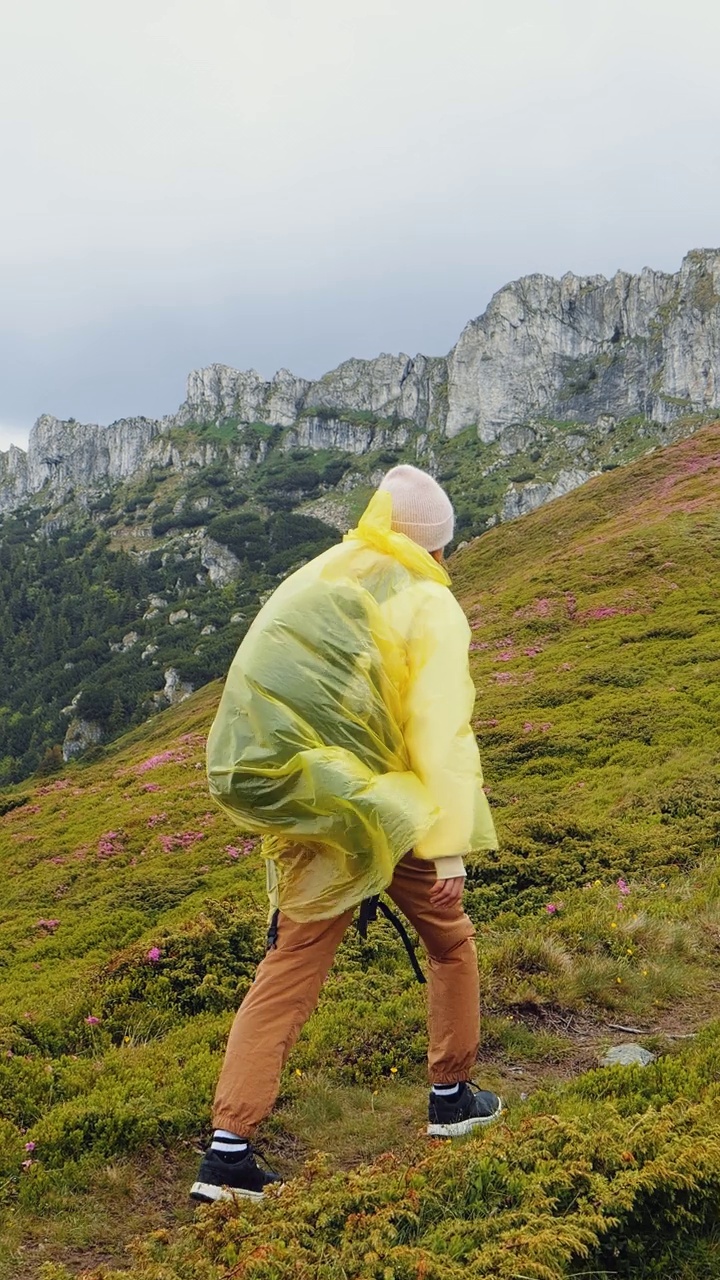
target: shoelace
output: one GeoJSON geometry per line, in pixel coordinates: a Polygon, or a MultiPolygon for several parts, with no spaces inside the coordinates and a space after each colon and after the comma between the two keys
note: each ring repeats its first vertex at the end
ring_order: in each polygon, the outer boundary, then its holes
{"type": "Polygon", "coordinates": [[[475,1081],[469,1080],[464,1082],[467,1086],[473,1090],[475,1094],[479,1093],[483,1093],[487,1094],[492,1092],[491,1090],[485,1089],[477,1085],[475,1081]]]}
{"type": "Polygon", "coordinates": [[[254,1147],[251,1148],[253,1159],[254,1157],[257,1164],[258,1157],[259,1158],[266,1170],[275,1176],[280,1178],[281,1176],[278,1172],[270,1163],[263,1152],[254,1147]]]}

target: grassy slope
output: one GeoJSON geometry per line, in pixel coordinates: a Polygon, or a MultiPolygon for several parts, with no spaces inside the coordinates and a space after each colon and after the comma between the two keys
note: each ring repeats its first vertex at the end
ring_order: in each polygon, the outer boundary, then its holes
{"type": "MultiPolygon", "coordinates": [[[[55,509],[44,490],[21,512],[0,519],[0,616],[0,658],[4,706],[0,706],[0,786],[57,768],[68,721],[63,711],[82,690],[81,716],[100,723],[107,742],[154,713],[153,695],[162,693],[166,668],[173,667],[195,688],[223,673],[259,600],[299,562],[319,553],[336,535],[324,520],[347,528],[360,514],[378,477],[394,461],[431,465],[454,500],[458,543],[481,531],[500,517],[510,483],[555,480],[560,472],[581,465],[589,471],[611,469],[632,460],[654,444],[665,444],[699,428],[701,419],[693,414],[665,427],[634,417],[601,432],[572,422],[536,423],[524,452],[507,457],[503,442],[482,443],[471,426],[451,440],[402,424],[408,439],[401,448],[374,447],[362,455],[287,447],[292,430],[255,424],[196,424],[176,430],[169,437],[182,470],[157,466],[107,490],[80,497],[71,494],[55,509]],[[240,558],[239,578],[220,589],[210,584],[201,562],[201,541],[206,533],[240,558]],[[189,616],[170,625],[169,615],[184,610],[189,616]],[[47,520],[51,540],[36,537],[47,520]],[[159,596],[167,604],[148,609],[150,598],[159,596]],[[138,640],[126,649],[122,641],[134,631],[138,640]],[[73,579],[74,590],[61,591],[73,579]]],[[[342,415],[350,430],[373,428],[376,447],[394,424],[365,413],[342,415]]]]}
{"type": "MultiPolygon", "coordinates": [[[[717,500],[720,429],[717,425],[482,538],[455,560],[454,585],[473,623],[478,730],[503,853],[471,867],[467,901],[481,929],[487,1012],[483,1071],[511,1097],[592,1057],[607,1021],[643,1026],[650,1033],[684,1030],[712,1010],[718,978],[720,890],[715,858],[720,835],[717,735],[720,646],[717,500]]],[[[218,692],[212,686],[110,748],[104,760],[38,787],[0,820],[0,855],[5,882],[0,935],[0,1184],[7,1194],[0,1277],[33,1275],[44,1258],[63,1259],[73,1272],[120,1259],[127,1234],[184,1221],[189,1213],[178,1197],[195,1159],[191,1145],[205,1123],[224,1034],[262,946],[264,907],[261,872],[219,814],[209,813],[202,770],[202,741],[218,692]],[[153,1142],[173,1149],[149,1205],[147,1187],[158,1182],[158,1160],[148,1174],[142,1154],[153,1142]]],[[[241,1233],[272,1252],[236,1275],[454,1275],[449,1260],[476,1276],[509,1274],[467,1224],[488,1196],[509,1202],[499,1155],[508,1148],[533,1185],[517,1182],[515,1219],[499,1217],[494,1250],[514,1249],[529,1276],[564,1276],[585,1241],[594,1259],[614,1236],[606,1221],[621,1199],[631,1230],[637,1228],[662,1143],[650,1121],[645,1155],[634,1154],[642,1187],[619,1182],[631,1116],[671,1097],[678,1080],[673,1056],[626,1091],[615,1073],[590,1078],[586,1089],[513,1109],[512,1133],[470,1144],[462,1158],[438,1149],[421,1163],[417,1129],[422,1117],[423,1001],[392,938],[381,925],[368,948],[348,938],[320,1006],[289,1066],[280,1109],[266,1127],[265,1140],[286,1173],[328,1145],[339,1169],[392,1148],[402,1159],[354,1179],[329,1182],[327,1230],[295,1257],[282,1256],[283,1214],[270,1215],[268,1230],[243,1221],[241,1233]],[[597,1181],[594,1207],[561,1246],[556,1202],[546,1204],[549,1236],[539,1263],[533,1223],[550,1193],[537,1168],[549,1107],[597,1181]],[[348,1235],[340,1226],[350,1212],[373,1213],[377,1204],[403,1219],[402,1241],[416,1252],[402,1260],[383,1208],[348,1235]],[[448,1241],[431,1206],[447,1199],[472,1256],[448,1241]],[[595,1132],[617,1138],[615,1156],[600,1169],[595,1132]],[[338,1240],[343,1272],[321,1254],[338,1240]],[[596,1127],[587,1098],[602,1097],[602,1123],[596,1127]],[[405,1203],[414,1178],[424,1193],[405,1203]],[[472,1187],[463,1182],[463,1162],[474,1171],[472,1187]],[[361,1185],[373,1201],[356,1207],[361,1185]]],[[[166,1244],[154,1237],[132,1275],[149,1279],[223,1275],[241,1256],[233,1213],[166,1244]]],[[[697,1162],[696,1206],[719,1169],[705,1087],[718,1053],[712,1035],[682,1070],[697,1111],[686,1141],[706,1153],[697,1162]]],[[[299,1238],[326,1194],[309,1175],[286,1204],[299,1238]]],[[[688,1160],[664,1135],[663,1160],[688,1160]]]]}

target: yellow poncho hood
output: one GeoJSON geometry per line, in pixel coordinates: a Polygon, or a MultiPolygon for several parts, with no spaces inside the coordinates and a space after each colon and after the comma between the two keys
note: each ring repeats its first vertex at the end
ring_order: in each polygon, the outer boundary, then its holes
{"type": "Polygon", "coordinates": [[[320,919],[336,915],[389,885],[397,861],[409,850],[430,859],[498,846],[484,790],[476,742],[469,724],[475,696],[468,668],[469,627],[451,592],[447,572],[424,550],[391,528],[392,502],[389,493],[377,492],[357,526],[342,543],[310,562],[281,584],[261,610],[235,655],[207,745],[208,777],[212,795],[243,829],[264,835],[264,854],[272,861],[271,899],[294,920],[320,919]]]}

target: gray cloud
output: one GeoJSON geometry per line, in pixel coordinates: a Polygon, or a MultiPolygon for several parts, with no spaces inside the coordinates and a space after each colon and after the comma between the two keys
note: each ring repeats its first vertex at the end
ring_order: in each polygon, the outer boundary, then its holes
{"type": "Polygon", "coordinates": [[[313,377],[348,356],[391,350],[445,352],[499,284],[528,271],[595,273],[654,266],[674,271],[687,248],[718,243],[720,192],[716,59],[720,10],[708,0],[607,0],[601,8],[564,0],[517,0],[510,8],[483,0],[275,0],[129,0],[111,9],[86,0],[27,0],[5,17],[0,56],[0,163],[5,179],[0,221],[0,445],[23,439],[40,411],[104,422],[124,414],[169,412],[182,400],[187,370],[215,359],[270,374],[282,364],[313,377]]]}

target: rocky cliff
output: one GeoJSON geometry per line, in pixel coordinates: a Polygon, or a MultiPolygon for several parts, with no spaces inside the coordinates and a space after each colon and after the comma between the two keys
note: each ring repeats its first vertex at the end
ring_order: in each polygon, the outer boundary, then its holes
{"type": "Polygon", "coordinates": [[[620,420],[637,415],[665,424],[684,413],[710,410],[720,405],[720,251],[691,251],[675,276],[646,269],[636,277],[620,271],[614,278],[565,276],[559,281],[537,274],[507,286],[495,295],[484,315],[468,324],[448,359],[448,411],[444,429],[450,436],[474,424],[482,440],[492,440],[506,427],[535,416],[588,423],[607,413],[620,420]]]}
{"type": "MultiPolygon", "coordinates": [[[[532,275],[506,286],[493,297],[485,313],[468,324],[447,358],[384,354],[373,360],[349,360],[314,383],[281,369],[268,383],[257,373],[216,365],[189,374],[186,400],[176,414],[159,421],[142,418],[123,420],[106,427],[65,422],[44,414],[33,427],[27,454],[15,447],[0,455],[0,511],[11,510],[44,488],[52,498],[121,481],[154,464],[182,468],[184,458],[173,445],[173,431],[196,424],[263,423],[285,429],[284,447],[333,448],[358,454],[377,447],[403,447],[411,430],[451,437],[473,426],[482,442],[498,441],[505,454],[522,451],[524,424],[575,422],[591,427],[636,417],[663,424],[690,413],[706,413],[720,405],[720,250],[696,250],[689,253],[675,275],[644,269],[637,277],[620,271],[612,278],[532,275]]],[[[206,465],[213,457],[213,446],[204,446],[206,465]]]]}

